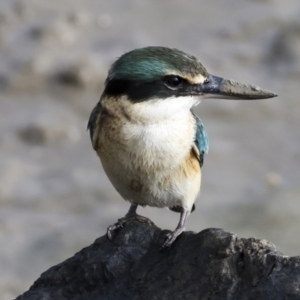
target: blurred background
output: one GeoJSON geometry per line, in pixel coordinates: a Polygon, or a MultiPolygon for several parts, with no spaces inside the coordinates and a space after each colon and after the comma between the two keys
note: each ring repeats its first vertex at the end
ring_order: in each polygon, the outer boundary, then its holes
{"type": "MultiPolygon", "coordinates": [[[[257,0],[165,1],[119,0],[110,1],[92,0],[9,0],[0,0],[0,245],[0,299],[11,299],[28,289],[43,271],[71,256],[105,233],[107,227],[125,214],[129,206],[115,191],[104,174],[99,160],[92,148],[86,128],[90,112],[99,99],[108,68],[113,61],[125,52],[135,48],[153,45],[175,47],[196,56],[212,74],[248,83],[252,83],[278,93],[278,98],[261,101],[241,101],[205,100],[195,110],[206,126],[210,140],[210,152],[205,158],[201,195],[196,203],[196,210],[188,219],[187,230],[200,231],[208,227],[221,227],[241,236],[268,239],[287,255],[300,254],[299,230],[300,226],[300,100],[300,0],[257,0]]],[[[175,229],[180,215],[165,209],[139,208],[139,213],[149,217],[161,228],[175,229]]]]}

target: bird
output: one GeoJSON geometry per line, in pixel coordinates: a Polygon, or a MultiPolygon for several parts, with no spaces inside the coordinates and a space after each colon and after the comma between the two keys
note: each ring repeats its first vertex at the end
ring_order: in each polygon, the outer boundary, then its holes
{"type": "Polygon", "coordinates": [[[180,214],[179,222],[175,230],[167,233],[161,247],[162,249],[169,248],[177,238],[185,229],[185,225],[188,215],[195,210],[195,201],[200,190],[201,182],[201,172],[204,162],[204,156],[208,153],[209,147],[208,135],[202,121],[191,109],[203,99],[209,98],[246,99],[265,99],[274,97],[278,95],[253,85],[240,83],[210,74],[197,58],[177,49],[157,46],[150,46],[130,51],[119,57],[110,67],[105,83],[104,90],[99,101],[91,112],[87,127],[89,131],[93,148],[99,157],[105,172],[110,181],[122,198],[130,203],[130,207],[126,215],[115,223],[107,228],[107,237],[112,240],[114,232],[132,220],[153,224],[148,218],[138,215],[136,211],[138,206],[165,207],[180,214]]]}

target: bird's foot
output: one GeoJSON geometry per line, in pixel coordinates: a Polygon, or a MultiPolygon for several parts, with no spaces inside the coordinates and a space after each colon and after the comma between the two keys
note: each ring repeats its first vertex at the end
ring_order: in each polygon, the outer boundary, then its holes
{"type": "Polygon", "coordinates": [[[154,223],[149,219],[145,217],[139,215],[135,213],[136,214],[130,214],[125,216],[125,217],[118,219],[118,222],[114,223],[116,224],[110,225],[107,229],[107,235],[110,240],[112,239],[112,232],[116,230],[117,229],[124,227],[126,223],[136,220],[142,223],[146,223],[150,225],[154,225],[154,223]]]}
{"type": "Polygon", "coordinates": [[[181,227],[174,230],[174,231],[167,234],[166,235],[165,240],[161,248],[161,250],[163,250],[170,247],[172,244],[176,239],[185,229],[185,227],[181,227]]]}

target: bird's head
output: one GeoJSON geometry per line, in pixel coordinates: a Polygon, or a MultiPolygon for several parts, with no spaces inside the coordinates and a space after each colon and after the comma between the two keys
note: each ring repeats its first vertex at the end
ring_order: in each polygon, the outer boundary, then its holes
{"type": "Polygon", "coordinates": [[[187,54],[179,50],[162,47],[144,47],[146,48],[137,49],[124,54],[119,59],[114,62],[109,71],[105,84],[104,95],[116,97],[125,96],[133,104],[141,103],[156,104],[154,114],[163,109],[167,113],[172,113],[184,108],[190,109],[195,104],[202,98],[208,97],[212,98],[247,99],[263,99],[275,97],[276,94],[266,91],[252,85],[238,83],[215,76],[209,74],[202,64],[193,56],[187,54]]]}

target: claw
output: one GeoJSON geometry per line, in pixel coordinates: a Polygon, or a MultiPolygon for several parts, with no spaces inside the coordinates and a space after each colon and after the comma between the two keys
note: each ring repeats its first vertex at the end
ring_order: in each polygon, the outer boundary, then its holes
{"type": "Polygon", "coordinates": [[[118,219],[118,222],[112,225],[110,225],[107,229],[107,235],[110,240],[112,239],[112,232],[117,229],[122,228],[123,228],[125,224],[131,220],[132,218],[125,217],[123,218],[118,219]]]}
{"type": "Polygon", "coordinates": [[[117,229],[121,227],[124,227],[118,222],[113,225],[110,225],[107,229],[107,235],[110,240],[112,239],[112,232],[117,229]]]}
{"type": "Polygon", "coordinates": [[[136,207],[133,207],[132,210],[133,211],[129,210],[128,214],[125,217],[118,219],[118,222],[114,224],[109,226],[107,229],[107,235],[110,240],[112,239],[112,232],[117,229],[124,227],[124,225],[130,221],[135,220],[140,221],[138,222],[146,223],[150,225],[154,225],[154,223],[149,219],[145,217],[138,215],[135,211],[136,207]]]}
{"type": "Polygon", "coordinates": [[[161,248],[161,250],[165,249],[170,247],[176,239],[185,229],[186,228],[182,227],[180,228],[179,228],[175,230],[174,231],[167,234],[166,235],[165,241],[164,242],[161,248]]]}

